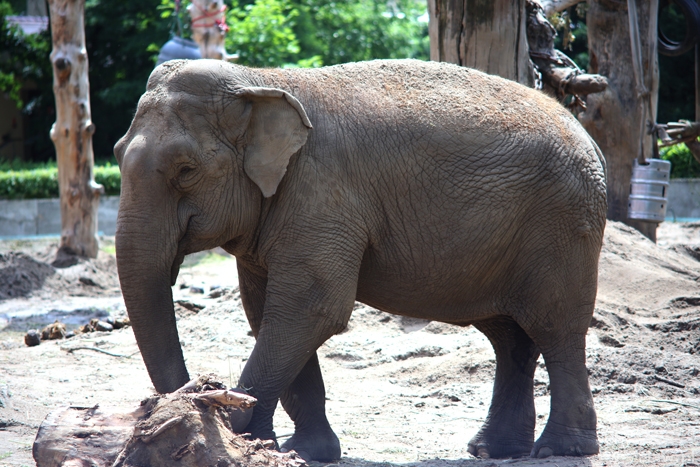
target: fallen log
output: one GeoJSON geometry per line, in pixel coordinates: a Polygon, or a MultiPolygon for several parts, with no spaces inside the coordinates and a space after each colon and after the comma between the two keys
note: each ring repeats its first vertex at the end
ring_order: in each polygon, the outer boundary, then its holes
{"type": "Polygon", "coordinates": [[[250,396],[226,389],[212,374],[191,381],[174,393],[149,397],[135,410],[121,409],[106,409],[97,405],[93,407],[69,407],[52,412],[40,426],[33,448],[33,455],[38,467],[123,467],[137,465],[192,467],[198,466],[281,467],[302,467],[306,464],[295,452],[280,453],[267,448],[274,447],[274,442],[247,439],[240,432],[248,423],[256,400],[250,396]]]}

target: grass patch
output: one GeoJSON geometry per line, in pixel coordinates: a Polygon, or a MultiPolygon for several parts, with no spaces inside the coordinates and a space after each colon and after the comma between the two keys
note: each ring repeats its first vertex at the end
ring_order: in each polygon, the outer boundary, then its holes
{"type": "Polygon", "coordinates": [[[220,264],[233,259],[231,256],[222,254],[211,250],[191,254],[186,256],[181,267],[182,268],[188,268],[198,266],[202,266],[220,264]]]}

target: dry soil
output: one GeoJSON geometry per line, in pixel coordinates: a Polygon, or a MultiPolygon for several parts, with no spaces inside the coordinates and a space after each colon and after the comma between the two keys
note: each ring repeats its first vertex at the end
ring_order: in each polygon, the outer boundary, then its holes
{"type": "MultiPolygon", "coordinates": [[[[358,303],[347,331],[332,338],[319,350],[327,388],[329,418],[340,439],[343,451],[342,466],[388,467],[398,465],[429,467],[516,465],[579,466],[700,465],[700,223],[663,223],[656,245],[629,227],[610,221],[601,255],[598,299],[588,338],[587,360],[597,413],[601,454],[586,458],[483,460],[468,455],[467,442],[483,422],[490,401],[495,363],[490,343],[475,329],[391,316],[358,303]]],[[[135,406],[153,391],[130,328],[85,334],[28,348],[22,341],[26,331],[60,319],[72,329],[94,318],[118,317],[125,314],[116,276],[113,240],[105,237],[99,259],[56,270],[49,265],[56,251],[56,239],[0,242],[0,466],[34,465],[30,449],[37,429],[49,412],[70,405],[135,406]]],[[[190,374],[215,372],[234,385],[253,345],[237,288],[235,260],[220,250],[188,256],[174,290],[179,331],[190,374]]],[[[541,432],[549,412],[548,376],[541,361],[535,379],[537,430],[541,432]]],[[[292,424],[281,409],[276,413],[275,428],[281,440],[292,433],[292,424]]]]}

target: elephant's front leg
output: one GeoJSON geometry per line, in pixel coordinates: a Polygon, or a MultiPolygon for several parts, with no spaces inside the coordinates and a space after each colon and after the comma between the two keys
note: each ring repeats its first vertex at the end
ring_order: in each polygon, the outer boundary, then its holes
{"type": "Polygon", "coordinates": [[[295,434],[280,447],[282,451],[296,450],[304,459],[325,462],[337,461],[341,456],[340,444],[327,419],[325,409],[325,389],[317,354],[314,353],[295,380],[282,395],[281,400],[283,407],[295,424],[295,434]]]}
{"type": "Polygon", "coordinates": [[[315,351],[331,336],[345,329],[351,313],[356,293],[359,264],[350,264],[347,259],[358,255],[333,255],[331,262],[328,253],[322,258],[313,258],[307,254],[295,262],[288,259],[294,266],[270,265],[263,316],[255,346],[238,383],[258,399],[251,421],[246,430],[256,437],[274,439],[272,419],[277,402],[284,393],[283,403],[295,422],[298,435],[291,440],[295,449],[304,449],[312,459],[325,460],[339,457],[339,444],[325,417],[325,392],[315,351]]]}

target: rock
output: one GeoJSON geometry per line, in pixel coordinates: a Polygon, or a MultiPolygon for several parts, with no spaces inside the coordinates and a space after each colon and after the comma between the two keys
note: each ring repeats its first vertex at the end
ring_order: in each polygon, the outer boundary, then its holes
{"type": "Polygon", "coordinates": [[[85,276],[81,276],[78,281],[87,286],[99,286],[94,280],[90,278],[85,276]]]}
{"type": "Polygon", "coordinates": [[[120,329],[131,325],[130,320],[128,317],[123,317],[125,318],[120,318],[114,319],[114,321],[113,325],[114,329],[120,329]]]}
{"type": "Polygon", "coordinates": [[[97,321],[94,325],[94,329],[97,331],[113,331],[114,327],[110,324],[108,322],[102,321],[97,321]]]}
{"type": "Polygon", "coordinates": [[[41,335],[39,331],[37,330],[29,330],[25,336],[24,339],[25,344],[30,347],[40,345],[41,341],[41,335]]]}
{"type": "Polygon", "coordinates": [[[196,286],[191,286],[189,289],[190,294],[191,293],[198,294],[204,294],[204,288],[202,287],[196,286]]]}

